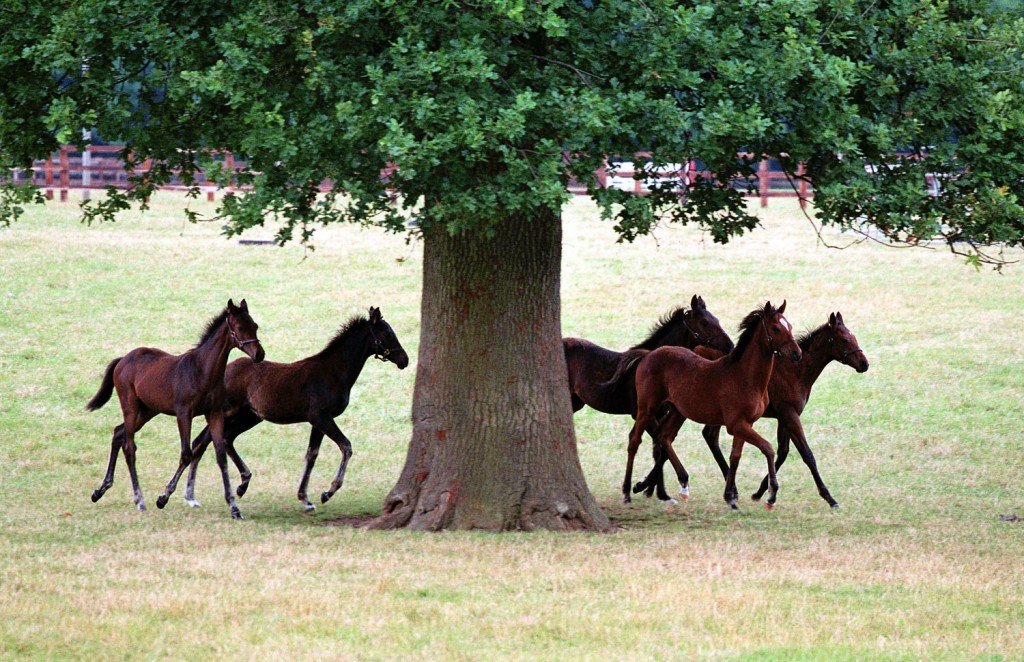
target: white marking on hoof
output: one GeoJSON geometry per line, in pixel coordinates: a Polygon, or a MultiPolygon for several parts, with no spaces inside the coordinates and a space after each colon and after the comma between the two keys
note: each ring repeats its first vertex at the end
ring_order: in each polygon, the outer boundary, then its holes
{"type": "Polygon", "coordinates": [[[193,508],[197,508],[201,507],[201,503],[193,497],[187,497],[184,499],[187,505],[193,508]]]}
{"type": "Polygon", "coordinates": [[[688,487],[681,486],[678,494],[682,500],[688,500],[690,492],[688,487]]]}
{"type": "Polygon", "coordinates": [[[666,503],[671,506],[678,505],[679,502],[675,499],[674,498],[670,498],[666,503]]]}
{"type": "Polygon", "coordinates": [[[312,512],[316,510],[316,506],[312,503],[308,503],[304,505],[304,511],[308,513],[312,512]]]}

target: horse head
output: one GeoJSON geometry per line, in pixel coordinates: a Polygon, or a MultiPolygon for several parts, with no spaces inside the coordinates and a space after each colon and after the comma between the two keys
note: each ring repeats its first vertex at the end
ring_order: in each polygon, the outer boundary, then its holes
{"type": "Polygon", "coordinates": [[[690,304],[690,309],[685,312],[683,319],[686,327],[694,338],[696,344],[708,346],[727,354],[734,348],[733,342],[721,326],[718,319],[709,311],[702,297],[693,294],[690,304]]]}
{"type": "Polygon", "coordinates": [[[244,298],[237,307],[230,298],[227,305],[227,314],[226,322],[234,346],[241,350],[251,358],[254,363],[259,363],[264,359],[265,353],[257,336],[258,325],[249,314],[246,300],[244,298]]]}
{"type": "Polygon", "coordinates": [[[374,344],[374,356],[380,360],[393,362],[400,369],[406,368],[409,363],[409,358],[392,328],[383,318],[379,308],[371,307],[369,311],[369,319],[371,334],[374,344]]]}
{"type": "Polygon", "coordinates": [[[793,362],[798,362],[802,356],[802,351],[792,335],[792,326],[784,316],[786,301],[776,310],[769,301],[763,309],[762,324],[766,333],[768,343],[774,353],[786,357],[793,362]]]}
{"type": "Polygon", "coordinates": [[[866,355],[859,345],[855,336],[844,323],[840,312],[831,313],[827,327],[829,348],[831,353],[831,358],[853,368],[859,373],[866,372],[869,368],[869,361],[866,355]]]}

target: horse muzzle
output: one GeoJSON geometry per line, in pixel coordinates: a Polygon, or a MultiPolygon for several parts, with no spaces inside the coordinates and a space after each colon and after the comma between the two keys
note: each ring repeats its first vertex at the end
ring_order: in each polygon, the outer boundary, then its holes
{"type": "Polygon", "coordinates": [[[247,345],[242,348],[244,353],[245,353],[252,359],[253,363],[259,363],[263,361],[265,357],[265,352],[260,342],[258,342],[251,345],[247,345]]]}
{"type": "Polygon", "coordinates": [[[386,359],[392,362],[400,369],[405,369],[409,364],[409,357],[404,349],[398,349],[400,350],[392,351],[386,359]]]}

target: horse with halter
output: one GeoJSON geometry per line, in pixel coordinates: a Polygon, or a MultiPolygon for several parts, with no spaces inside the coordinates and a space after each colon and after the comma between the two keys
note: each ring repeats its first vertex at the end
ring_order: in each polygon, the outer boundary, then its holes
{"type": "Polygon", "coordinates": [[[734,438],[724,496],[726,502],[735,509],[738,496],[735,478],[744,443],[750,443],[761,450],[768,462],[769,496],[766,505],[769,509],[774,506],[778,489],[772,445],[753,429],[753,423],[760,418],[768,405],[768,383],[778,354],[796,363],[803,354],[792,335],[792,326],[784,316],[786,302],[776,309],[768,301],[764,306],[749,313],[740,325],[741,335],[733,351],[713,361],[684,348],[664,347],[654,350],[641,359],[635,369],[637,404],[636,420],[629,437],[627,464],[622,490],[625,502],[629,502],[633,462],[644,431],[655,427],[654,438],[676,470],[681,487],[685,487],[686,474],[671,444],[683,421],[690,419],[706,425],[724,426],[734,438]]]}
{"type": "MultiPolygon", "coordinates": [[[[307,423],[311,426],[305,467],[297,494],[307,512],[316,509],[307,496],[308,482],[325,435],[337,444],[342,454],[340,466],[330,488],[321,494],[321,502],[325,503],[341,488],[352,452],[351,443],[333,420],[347,409],[351,390],[369,357],[391,362],[401,370],[408,366],[409,358],[392,328],[383,318],[378,308],[369,308],[369,317],[353,317],[318,354],[291,363],[263,362],[258,364],[245,358],[238,359],[228,366],[225,378],[227,393],[225,435],[227,451],[242,475],[237,493],[240,498],[245,492],[252,474],[235,450],[234,442],[237,437],[263,421],[279,424],[307,423]]],[[[210,430],[203,430],[192,444],[193,455],[185,492],[185,501],[194,508],[200,505],[193,493],[198,464],[211,439],[210,430]]],[[[179,468],[166,493],[158,499],[157,505],[162,508],[171,494],[184,467],[179,468]]]]}
{"type": "Polygon", "coordinates": [[[146,510],[135,466],[135,434],[157,414],[176,416],[181,445],[180,462],[187,465],[191,460],[190,440],[192,419],[196,416],[205,416],[215,448],[224,483],[225,497],[234,518],[241,519],[241,514],[235,503],[227,470],[224,437],[225,368],[230,350],[240,348],[255,365],[266,355],[257,337],[258,326],[250,316],[244,298],[237,307],[229,298],[226,308],[209,322],[200,340],[194,348],[180,355],[172,355],[156,348],[140,347],[109,363],[99,390],[86,407],[91,412],[105,405],[116,388],[123,414],[123,423],[115,427],[106,474],[102,483],[92,494],[92,501],[97,502],[112,485],[118,451],[123,450],[132,483],[135,504],[140,511],[146,510]]]}
{"type": "MultiPolygon", "coordinates": [[[[788,455],[791,441],[795,445],[812,476],[821,497],[833,508],[839,507],[820,476],[813,453],[807,441],[800,417],[809,400],[814,383],[830,362],[836,361],[863,373],[869,369],[869,361],[852,331],[845,325],[841,312],[831,313],[828,322],[800,337],[797,342],[803,353],[803,358],[799,363],[779,362],[774,367],[768,384],[769,404],[762,417],[778,419],[776,472],[780,469],[788,455]]],[[[655,465],[645,479],[634,486],[633,493],[644,491],[649,498],[656,488],[660,494],[664,492],[663,466],[666,459],[660,447],[655,447],[655,465]]],[[[723,458],[718,441],[720,427],[711,425],[704,428],[703,433],[725,478],[728,474],[728,467],[723,458]]],[[[769,478],[766,474],[752,498],[757,502],[768,488],[769,478]]],[[[699,352],[707,358],[717,358],[721,353],[714,349],[698,348],[699,352]]]]}
{"type": "MultiPolygon", "coordinates": [[[[689,308],[681,307],[674,309],[660,319],[644,341],[623,352],[612,351],[584,339],[568,337],[562,339],[568,370],[571,401],[574,413],[587,405],[603,413],[636,416],[636,392],[633,371],[638,361],[650,351],[662,346],[680,346],[692,349],[703,344],[728,353],[733,347],[733,343],[716,318],[708,309],[702,297],[693,294],[689,308]],[[615,375],[623,376],[612,384],[609,380],[615,375]]],[[[658,484],[659,498],[669,500],[662,484],[658,484]]]]}

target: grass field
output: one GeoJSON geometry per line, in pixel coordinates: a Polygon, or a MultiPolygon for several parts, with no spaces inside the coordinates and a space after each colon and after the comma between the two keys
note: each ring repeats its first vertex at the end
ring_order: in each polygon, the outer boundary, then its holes
{"type": "MultiPolygon", "coordinates": [[[[175,421],[158,417],[140,433],[138,466],[149,513],[136,512],[122,461],[112,490],[96,505],[88,499],[104,472],[112,426],[120,421],[116,400],[95,414],[84,412],[109,360],[140,344],[184,352],[230,297],[247,299],[269,359],[289,361],[317,352],[345,319],[379,305],[414,360],[417,354],[421,247],[375,230],[341,226],[316,233],[316,250],[239,245],[220,236],[215,223],[185,224],[180,196],[158,195],[152,210],[89,229],[79,223],[75,204],[34,208],[0,235],[0,643],[3,659],[648,659],[1024,659],[1024,522],[1001,521],[999,514],[1024,516],[1024,377],[1024,265],[977,273],[944,250],[900,250],[868,244],[837,252],[819,245],[809,224],[787,200],[760,211],[763,228],[722,248],[691,228],[666,228],[634,245],[620,245],[589,203],[577,200],[565,213],[563,331],[618,350],[640,341],[659,316],[699,292],[729,331],[757,304],[788,299],[787,317],[801,330],[816,327],[839,309],[872,362],[865,375],[833,363],[821,377],[803,419],[823,477],[843,508],[829,510],[795,451],[780,473],[779,507],[771,513],[748,499],[764,472],[763,458],[748,447],[739,475],[741,511],[729,513],[721,497],[723,483],[695,425],[686,424],[675,445],[691,474],[691,500],[671,508],[643,498],[623,506],[619,493],[630,421],[585,410],[575,417],[581,460],[591,491],[622,530],[614,534],[379,533],[346,524],[378,512],[404,461],[414,372],[370,360],[339,423],[356,449],[343,491],[308,516],[295,498],[308,428],[262,425],[240,439],[238,447],[256,474],[240,505],[247,521],[230,520],[212,460],[204,461],[196,493],[205,506],[190,510],[177,493],[163,512],[152,505],[178,460],[175,421]]],[[[333,444],[325,443],[309,491],[325,490],[341,456],[333,444]]],[[[643,447],[636,475],[648,468],[649,446],[643,447]]],[[[757,428],[774,441],[773,420],[757,428]]]]}

